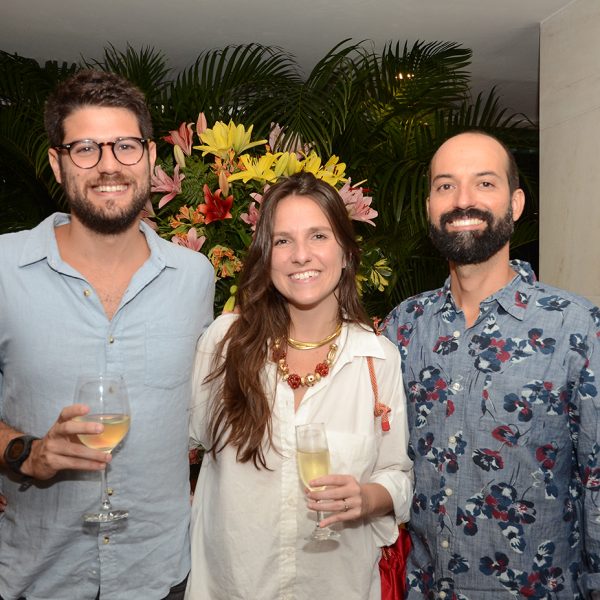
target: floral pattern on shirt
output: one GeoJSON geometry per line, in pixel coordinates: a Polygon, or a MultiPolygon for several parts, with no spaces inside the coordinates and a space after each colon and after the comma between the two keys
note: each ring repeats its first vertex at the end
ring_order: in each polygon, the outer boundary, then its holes
{"type": "Polygon", "coordinates": [[[516,276],[507,286],[481,303],[479,316],[472,327],[466,330],[463,312],[455,306],[448,280],[443,288],[407,300],[390,313],[383,325],[384,334],[397,344],[402,357],[411,437],[409,451],[415,462],[415,486],[410,525],[413,547],[407,568],[408,598],[453,598],[465,600],[494,600],[513,597],[555,600],[585,598],[591,589],[600,589],[600,403],[597,375],[600,370],[600,310],[575,295],[538,283],[527,263],[512,261],[516,276]]]}

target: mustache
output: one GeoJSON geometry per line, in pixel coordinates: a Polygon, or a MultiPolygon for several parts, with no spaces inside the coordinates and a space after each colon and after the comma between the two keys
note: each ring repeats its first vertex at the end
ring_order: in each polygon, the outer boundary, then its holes
{"type": "Polygon", "coordinates": [[[95,180],[87,183],[89,187],[94,187],[108,185],[128,185],[132,183],[132,180],[127,178],[120,174],[113,175],[104,175],[95,180]]]}
{"type": "Polygon", "coordinates": [[[440,218],[440,226],[443,227],[447,225],[451,222],[458,219],[467,219],[474,218],[482,220],[489,226],[493,225],[494,221],[494,215],[490,212],[481,210],[476,208],[460,209],[458,208],[443,214],[440,218]]]}

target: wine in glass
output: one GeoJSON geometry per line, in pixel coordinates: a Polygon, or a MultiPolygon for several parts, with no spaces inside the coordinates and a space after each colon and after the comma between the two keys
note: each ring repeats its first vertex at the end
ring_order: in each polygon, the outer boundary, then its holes
{"type": "MultiPolygon", "coordinates": [[[[121,376],[105,375],[83,376],[78,379],[74,402],[87,405],[90,409],[88,414],[75,419],[79,421],[101,423],[104,428],[103,432],[98,434],[77,434],[80,441],[89,448],[101,450],[109,454],[118,445],[128,432],[130,423],[130,410],[125,382],[121,376]]],[[[105,469],[100,471],[102,496],[100,512],[94,513],[87,513],[83,515],[83,521],[93,523],[104,523],[128,518],[128,510],[114,510],[110,502],[106,480],[106,474],[107,464],[105,469]]]]}
{"type": "MultiPolygon", "coordinates": [[[[305,486],[313,491],[325,489],[324,487],[316,488],[311,488],[309,482],[315,478],[329,474],[330,464],[329,452],[324,423],[311,423],[303,425],[296,426],[297,458],[300,478],[305,486]]],[[[309,539],[320,540],[334,539],[339,538],[339,533],[327,527],[321,529],[318,524],[324,517],[324,512],[317,511],[317,525],[309,539]]]]}

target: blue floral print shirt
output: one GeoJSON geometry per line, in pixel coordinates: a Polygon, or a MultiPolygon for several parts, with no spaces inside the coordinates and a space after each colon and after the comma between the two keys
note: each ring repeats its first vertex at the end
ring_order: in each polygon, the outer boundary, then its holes
{"type": "Polygon", "coordinates": [[[518,275],[505,287],[482,302],[476,323],[466,330],[463,312],[454,303],[448,278],[443,288],[407,299],[390,313],[383,326],[385,335],[396,343],[402,356],[410,432],[410,452],[415,471],[415,489],[409,526],[414,547],[407,566],[408,598],[491,600],[515,597],[535,599],[583,599],[600,587],[600,402],[597,375],[600,371],[600,310],[582,298],[537,282],[529,264],[512,260],[511,265],[518,275]]]}

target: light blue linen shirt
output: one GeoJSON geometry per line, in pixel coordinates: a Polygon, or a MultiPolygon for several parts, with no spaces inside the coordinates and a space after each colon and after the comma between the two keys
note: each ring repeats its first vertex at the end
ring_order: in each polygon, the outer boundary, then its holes
{"type": "Polygon", "coordinates": [[[130,509],[129,519],[112,524],[92,525],[82,523],[82,514],[100,507],[100,477],[98,472],[63,471],[47,482],[36,482],[28,490],[22,490],[17,479],[7,474],[0,476],[0,487],[9,500],[7,510],[0,522],[0,596],[7,600],[26,596],[27,600],[94,600],[100,586],[102,600],[149,600],[161,598],[189,572],[188,406],[194,350],[198,338],[212,320],[215,273],[204,256],[161,239],[143,222],[140,226],[152,254],[133,277],[112,320],[108,319],[93,287],[60,257],[53,228],[69,222],[68,214],[56,213],[32,230],[0,236],[0,418],[16,430],[41,437],[49,430],[63,407],[72,403],[78,374],[103,371],[123,373],[127,384],[132,416],[131,429],[106,472],[115,508],[130,509]]]}

